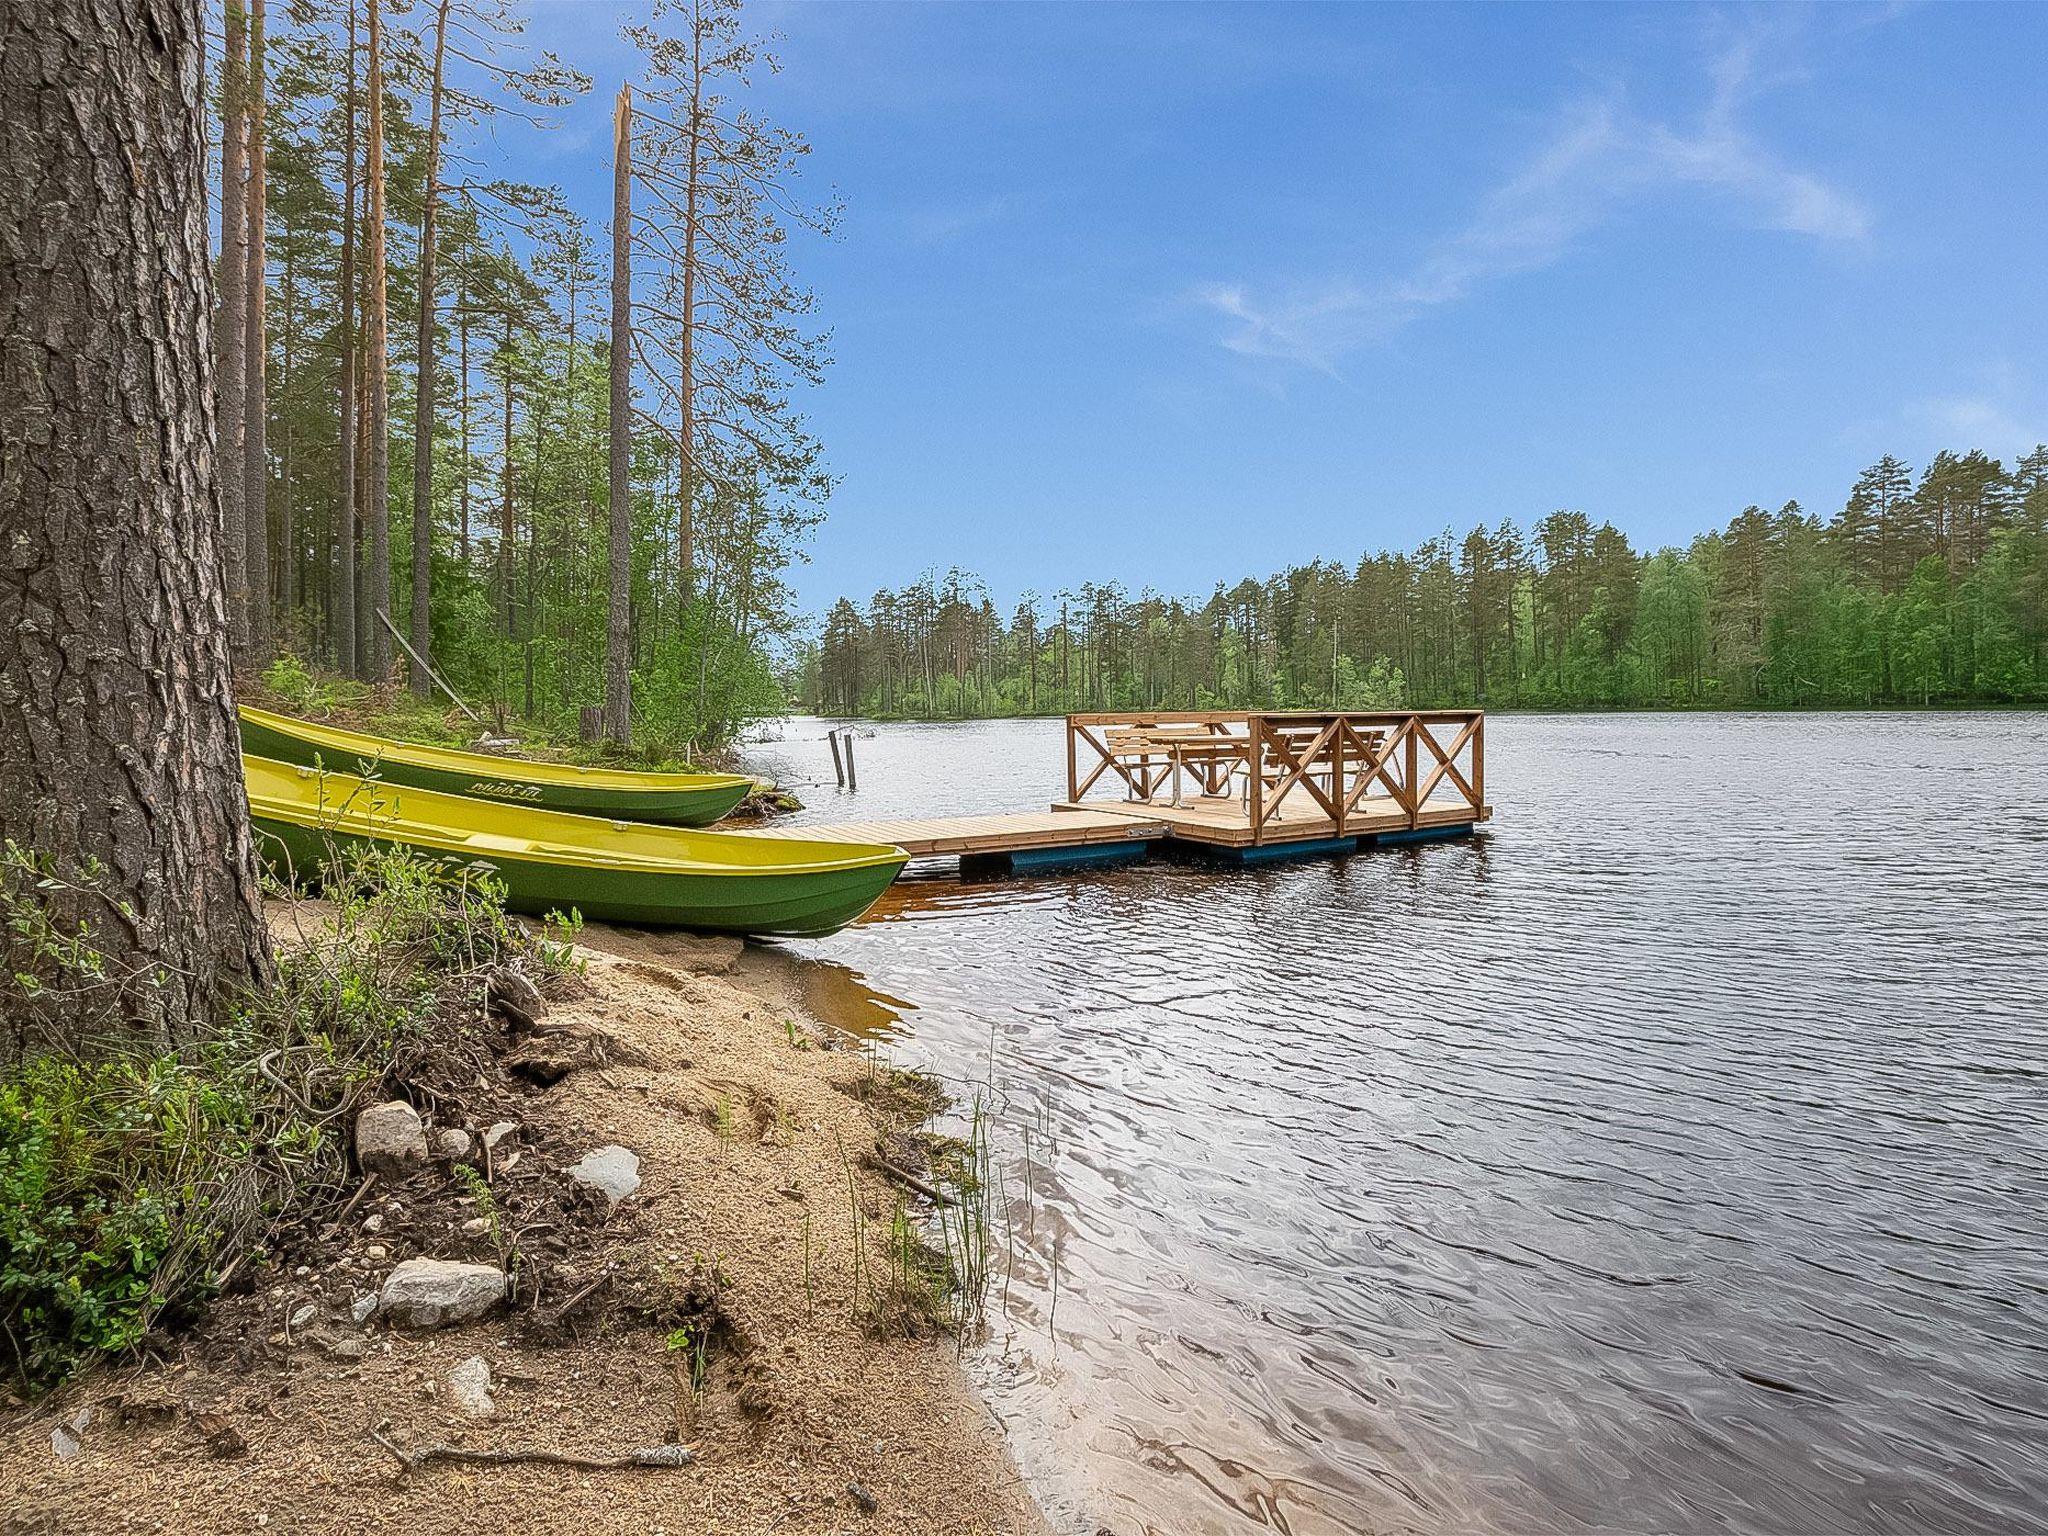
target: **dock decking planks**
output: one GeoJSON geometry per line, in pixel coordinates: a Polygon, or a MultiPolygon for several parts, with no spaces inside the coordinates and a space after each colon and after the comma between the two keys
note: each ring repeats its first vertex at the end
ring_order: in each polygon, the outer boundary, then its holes
{"type": "Polygon", "coordinates": [[[903,819],[824,824],[805,824],[748,829],[742,835],[788,839],[808,839],[892,844],[915,856],[995,853],[1152,840],[1167,835],[1166,821],[1092,806],[1077,810],[1055,810],[927,819],[903,819]]]}
{"type": "MultiPolygon", "coordinates": [[[[1078,809],[1164,823],[1169,839],[1233,848],[1251,847],[1255,841],[1249,815],[1240,799],[1189,798],[1179,806],[1157,802],[1056,802],[1054,809],[1062,814],[1075,814],[1078,809]]],[[[1267,845],[1324,840],[1338,836],[1336,825],[1309,795],[1297,791],[1268,811],[1262,842],[1267,845]]],[[[1390,796],[1366,796],[1348,814],[1344,836],[1355,837],[1409,830],[1407,810],[1390,796]]],[[[1477,813],[1462,799],[1446,798],[1425,803],[1415,821],[1417,829],[1469,825],[1490,819],[1490,804],[1477,813]]]]}

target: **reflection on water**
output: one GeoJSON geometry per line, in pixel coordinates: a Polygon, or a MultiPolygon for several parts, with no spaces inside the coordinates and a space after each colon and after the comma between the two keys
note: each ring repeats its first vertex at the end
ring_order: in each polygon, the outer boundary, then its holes
{"type": "MultiPolygon", "coordinates": [[[[2040,716],[1500,717],[1488,723],[1497,830],[1477,840],[1241,872],[1158,864],[1023,882],[902,886],[859,929],[804,948],[842,991],[819,1007],[898,1034],[902,1055],[998,1090],[1014,1241],[982,1370],[1025,1470],[1064,1527],[1118,1531],[2048,1531],[2048,1002],[2048,733],[2040,716]]],[[[834,796],[820,724],[798,721],[759,760],[827,783],[812,820],[1028,807],[1052,799],[1063,761],[1056,725],[882,726],[859,744],[862,792],[834,796]]]]}

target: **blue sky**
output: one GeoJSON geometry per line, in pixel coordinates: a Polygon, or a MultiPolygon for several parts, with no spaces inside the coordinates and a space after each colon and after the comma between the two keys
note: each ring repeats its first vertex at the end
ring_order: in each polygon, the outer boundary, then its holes
{"type": "MultiPolygon", "coordinates": [[[[1417,541],[1436,530],[1579,507],[1650,547],[1722,522],[1750,501],[1833,512],[1858,469],[1888,450],[1919,464],[1944,444],[2010,456],[2048,434],[2048,112],[2041,103],[2048,6],[1789,7],[774,3],[750,8],[754,24],[781,32],[782,73],[759,83],[754,103],[813,142],[807,180],[847,204],[839,237],[799,250],[837,361],[806,407],[840,483],[797,589],[809,610],[952,563],[981,573],[1000,602],[1094,578],[1200,595],[1218,579],[1417,541]]],[[[634,7],[538,0],[531,35],[598,77],[592,96],[544,134],[508,128],[499,146],[523,175],[559,182],[601,229],[608,206],[608,102],[634,57],[615,34],[634,7]]]]}

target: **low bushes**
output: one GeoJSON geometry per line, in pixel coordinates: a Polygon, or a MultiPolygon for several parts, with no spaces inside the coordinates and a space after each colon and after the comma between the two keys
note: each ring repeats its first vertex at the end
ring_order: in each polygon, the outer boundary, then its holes
{"type": "MultiPolygon", "coordinates": [[[[95,1357],[132,1349],[209,1295],[287,1222],[314,1219],[349,1179],[347,1118],[381,1080],[401,1076],[442,1025],[455,1026],[481,1009],[484,970],[521,957],[537,969],[559,962],[562,951],[530,940],[503,913],[501,885],[488,870],[393,849],[340,852],[326,870],[321,902],[294,901],[300,934],[280,956],[279,982],[201,1044],[172,1054],[123,1053],[98,1042],[74,1055],[46,1055],[9,1070],[0,1085],[0,1360],[26,1392],[47,1388],[95,1357]]],[[[89,932],[53,933],[35,896],[44,874],[34,856],[10,845],[0,866],[0,919],[31,960],[0,979],[0,1006],[29,1008],[50,988],[93,984],[101,971],[89,932]]]]}

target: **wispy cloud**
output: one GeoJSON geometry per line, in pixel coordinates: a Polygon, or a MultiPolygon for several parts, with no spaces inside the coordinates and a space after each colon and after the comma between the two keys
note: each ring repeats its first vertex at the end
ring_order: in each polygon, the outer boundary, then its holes
{"type": "Polygon", "coordinates": [[[986,227],[1000,223],[1013,214],[1013,198],[1003,195],[995,195],[978,200],[930,206],[912,211],[905,219],[905,233],[911,243],[922,246],[944,245],[986,227]]]}
{"type": "Polygon", "coordinates": [[[1761,226],[1833,244],[1866,241],[1874,219],[1865,202],[1814,173],[1790,164],[1744,125],[1743,108],[1761,86],[1755,38],[1724,48],[1709,61],[1709,102],[1696,120],[1683,124],[1636,114],[1617,93],[1571,103],[1559,110],[1540,148],[1516,173],[1485,196],[1468,223],[1439,240],[1413,270],[1370,281],[1342,280],[1280,293],[1256,294],[1243,282],[1208,282],[1192,288],[1189,297],[1226,318],[1221,344],[1243,354],[1275,358],[1332,373],[1343,354],[1387,337],[1431,310],[1456,303],[1483,286],[1555,264],[1628,207],[1657,196],[1690,190],[1709,194],[1761,226]]]}
{"type": "Polygon", "coordinates": [[[1934,429],[1947,447],[1980,448],[1995,454],[2023,452],[2048,439],[2048,400],[2010,362],[1997,365],[1981,381],[1981,387],[1965,393],[1921,399],[1908,408],[1908,417],[1934,429]]]}

